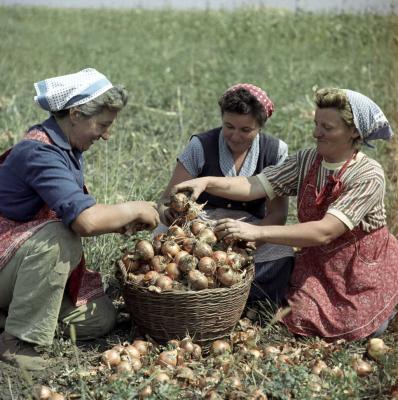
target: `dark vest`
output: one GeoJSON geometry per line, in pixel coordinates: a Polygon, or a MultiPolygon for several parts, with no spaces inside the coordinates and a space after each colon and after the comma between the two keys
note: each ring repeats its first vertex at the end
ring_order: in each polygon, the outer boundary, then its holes
{"type": "MultiPolygon", "coordinates": [[[[212,130],[195,135],[200,141],[204,151],[205,163],[199,177],[206,176],[224,176],[219,165],[219,136],[221,132],[221,128],[216,128],[212,130]]],[[[203,205],[207,200],[206,208],[216,208],[214,207],[228,208],[236,210],[243,210],[248,212],[258,218],[262,219],[265,215],[265,198],[246,202],[235,201],[216,196],[211,195],[204,191],[199,197],[197,202],[203,205]]],[[[267,166],[276,164],[279,145],[279,140],[269,135],[260,133],[260,148],[258,161],[255,171],[253,175],[257,175],[267,166]]]]}

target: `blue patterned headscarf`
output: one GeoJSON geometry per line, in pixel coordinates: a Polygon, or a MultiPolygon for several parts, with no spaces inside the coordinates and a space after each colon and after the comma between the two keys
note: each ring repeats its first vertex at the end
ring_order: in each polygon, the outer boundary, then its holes
{"type": "Polygon", "coordinates": [[[373,147],[368,141],[379,139],[389,140],[393,135],[391,127],[387,119],[379,106],[366,96],[358,92],[346,89],[344,91],[350,104],[353,114],[355,127],[356,127],[363,140],[364,144],[373,147]]]}
{"type": "Polygon", "coordinates": [[[47,79],[33,84],[37,94],[34,98],[35,102],[43,109],[53,112],[84,104],[94,99],[107,91],[113,87],[111,83],[103,74],[92,68],[87,68],[76,73],[47,79]]]}

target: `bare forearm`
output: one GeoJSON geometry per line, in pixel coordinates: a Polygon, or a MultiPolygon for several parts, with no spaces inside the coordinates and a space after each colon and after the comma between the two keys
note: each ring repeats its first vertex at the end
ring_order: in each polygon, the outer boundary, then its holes
{"type": "Polygon", "coordinates": [[[207,177],[207,183],[206,192],[210,193],[210,194],[238,201],[250,201],[265,197],[266,195],[260,183],[256,177],[245,177],[207,177]]]}
{"type": "Polygon", "coordinates": [[[72,224],[71,227],[74,231],[82,236],[93,236],[101,234],[115,232],[138,217],[138,210],[131,207],[128,202],[119,204],[111,205],[97,204],[83,211],[72,224]]]}
{"type": "Polygon", "coordinates": [[[260,226],[258,232],[258,242],[265,242],[276,244],[287,245],[297,247],[309,247],[329,244],[333,240],[345,232],[346,228],[342,223],[334,229],[331,229],[325,225],[322,221],[312,221],[293,225],[277,226],[260,226]]]}

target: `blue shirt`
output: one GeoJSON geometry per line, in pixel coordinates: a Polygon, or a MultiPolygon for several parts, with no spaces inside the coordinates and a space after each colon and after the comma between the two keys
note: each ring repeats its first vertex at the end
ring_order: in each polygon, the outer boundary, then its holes
{"type": "Polygon", "coordinates": [[[72,149],[67,138],[61,130],[53,116],[34,128],[45,131],[55,144],[48,144],[35,140],[23,140],[14,146],[4,162],[0,166],[0,214],[9,219],[24,222],[31,220],[45,204],[56,213],[65,225],[69,226],[81,212],[97,203],[93,197],[84,193],[83,156],[81,152],[72,149]]]}

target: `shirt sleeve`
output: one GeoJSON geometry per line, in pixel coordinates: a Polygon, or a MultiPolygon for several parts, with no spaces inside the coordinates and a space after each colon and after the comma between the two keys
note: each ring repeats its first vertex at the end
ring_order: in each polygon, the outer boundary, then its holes
{"type": "Polygon", "coordinates": [[[88,194],[84,193],[82,172],[79,169],[74,172],[68,167],[68,162],[62,150],[56,146],[39,143],[30,145],[27,152],[23,152],[20,154],[27,154],[25,160],[21,162],[18,171],[19,177],[31,188],[35,195],[40,197],[48,206],[50,209],[54,210],[59,218],[68,226],[74,221],[81,212],[97,203],[94,198],[88,194]],[[79,184],[79,176],[81,179],[81,184],[79,184]]]}
{"type": "Polygon", "coordinates": [[[203,147],[199,139],[195,136],[193,136],[185,148],[180,154],[177,159],[184,167],[189,173],[193,177],[197,177],[201,172],[203,168],[205,161],[204,152],[203,147]]]}
{"type": "Polygon", "coordinates": [[[260,174],[256,175],[262,185],[267,196],[271,200],[276,197],[291,196],[297,195],[298,178],[299,174],[298,155],[296,154],[286,158],[284,162],[278,165],[270,166],[266,167],[260,174]]]}
{"type": "Polygon", "coordinates": [[[327,212],[328,213],[333,215],[339,219],[351,230],[354,228],[375,208],[377,204],[382,204],[383,202],[385,191],[385,184],[384,175],[381,169],[378,174],[372,174],[372,176],[364,176],[351,182],[339,197],[330,206],[327,212]]]}

